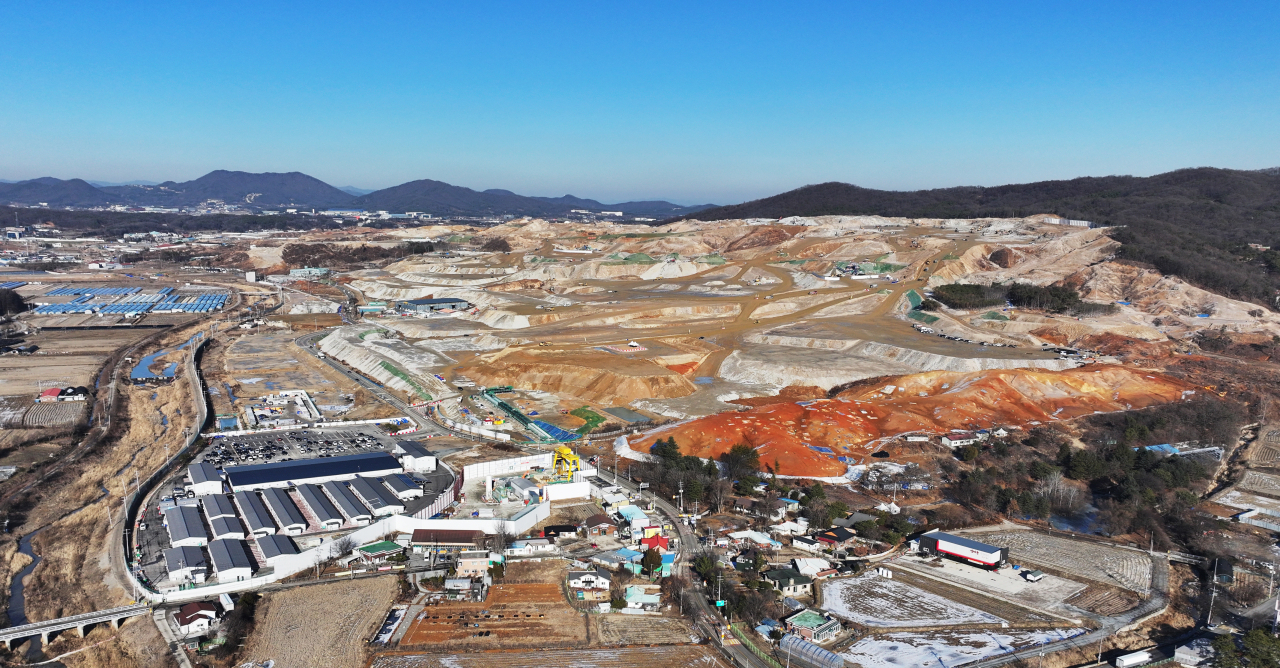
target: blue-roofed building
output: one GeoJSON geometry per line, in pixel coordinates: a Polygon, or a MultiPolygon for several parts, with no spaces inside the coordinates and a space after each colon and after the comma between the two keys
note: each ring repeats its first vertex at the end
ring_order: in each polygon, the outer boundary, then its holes
{"type": "Polygon", "coordinates": [[[378,452],[334,457],[230,467],[225,468],[226,478],[233,491],[255,490],[276,487],[289,487],[304,484],[316,484],[337,480],[351,480],[359,476],[384,476],[403,472],[403,468],[394,456],[384,452],[378,452]]]}

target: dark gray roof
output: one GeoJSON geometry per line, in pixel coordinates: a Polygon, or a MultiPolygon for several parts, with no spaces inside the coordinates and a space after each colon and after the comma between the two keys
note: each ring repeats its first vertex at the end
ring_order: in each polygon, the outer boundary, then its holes
{"type": "Polygon", "coordinates": [[[226,468],[227,479],[233,487],[282,483],[323,478],[335,478],[360,474],[383,474],[394,471],[402,471],[402,467],[392,455],[384,452],[377,452],[326,458],[270,463],[226,468]]]}
{"type": "Polygon", "coordinates": [[[193,484],[214,481],[221,481],[221,476],[218,471],[213,465],[202,462],[189,465],[188,472],[193,484]]]}
{"type": "Polygon", "coordinates": [[[269,559],[279,556],[299,554],[299,550],[293,540],[288,536],[276,534],[257,539],[258,546],[261,551],[264,558],[269,559]]]}
{"type": "Polygon", "coordinates": [[[227,537],[230,534],[239,533],[242,537],[245,532],[243,526],[239,520],[234,516],[227,517],[223,516],[211,520],[210,524],[215,538],[227,537]]]}
{"type": "Polygon", "coordinates": [[[341,522],[345,520],[335,506],[317,485],[305,484],[298,487],[299,494],[311,511],[321,523],[333,521],[341,522]]]}
{"type": "Polygon", "coordinates": [[[225,495],[217,494],[219,495],[207,495],[199,497],[202,506],[206,516],[211,520],[221,517],[228,516],[234,517],[236,514],[235,506],[231,499],[225,495]]]}
{"type": "Polygon", "coordinates": [[[344,515],[353,520],[362,517],[371,519],[371,513],[349,489],[345,484],[335,481],[329,481],[320,485],[344,515]]]}
{"type": "Polygon", "coordinates": [[[405,454],[415,457],[427,457],[432,456],[429,450],[419,442],[407,440],[402,440],[397,442],[397,446],[405,454]]]}
{"type": "Polygon", "coordinates": [[[295,527],[306,528],[307,522],[299,509],[284,489],[276,488],[266,488],[260,493],[282,528],[295,527]]]}
{"type": "Polygon", "coordinates": [[[212,559],[215,572],[223,572],[237,568],[253,568],[254,563],[248,551],[245,541],[234,539],[213,540],[209,545],[209,552],[212,559]]]}
{"type": "Polygon", "coordinates": [[[965,547],[989,553],[1000,551],[1002,548],[983,543],[967,538],[934,530],[923,535],[936,539],[942,540],[965,547]]]}
{"type": "Polygon", "coordinates": [[[190,506],[178,506],[165,511],[165,519],[170,537],[172,542],[176,542],[190,538],[208,539],[208,535],[203,522],[198,508],[190,506]]]}
{"type": "Polygon", "coordinates": [[[407,476],[403,474],[392,474],[381,478],[381,482],[397,495],[416,489],[420,488],[407,476]]]}
{"type": "Polygon", "coordinates": [[[276,526],[264,505],[255,492],[237,492],[233,495],[239,507],[245,524],[251,533],[267,530],[271,533],[275,532],[276,526]]]}
{"type": "Polygon", "coordinates": [[[167,568],[170,573],[186,568],[205,569],[207,565],[203,552],[199,547],[184,546],[165,549],[163,552],[167,568]]]}
{"type": "Polygon", "coordinates": [[[378,481],[368,478],[358,477],[348,482],[351,489],[371,510],[376,511],[389,507],[403,509],[404,507],[400,500],[378,481]]]}
{"type": "Polygon", "coordinates": [[[406,303],[418,305],[434,305],[443,304],[468,303],[466,300],[454,298],[424,298],[420,299],[406,300],[406,303]]]}

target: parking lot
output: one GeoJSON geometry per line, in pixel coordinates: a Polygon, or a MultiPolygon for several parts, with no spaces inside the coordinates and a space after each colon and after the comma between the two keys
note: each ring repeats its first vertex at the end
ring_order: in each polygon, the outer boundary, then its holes
{"type": "Polygon", "coordinates": [[[384,451],[391,452],[396,442],[372,424],[338,429],[316,429],[282,430],[250,435],[215,437],[212,445],[196,459],[218,467],[235,466],[328,457],[384,451]]]}

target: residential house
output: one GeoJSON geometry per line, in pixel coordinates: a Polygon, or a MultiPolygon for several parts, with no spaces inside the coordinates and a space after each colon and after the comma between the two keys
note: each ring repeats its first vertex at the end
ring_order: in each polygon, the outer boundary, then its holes
{"type": "Polygon", "coordinates": [[[181,633],[185,635],[196,635],[206,633],[217,618],[217,608],[214,603],[206,601],[192,602],[182,606],[175,615],[175,620],[181,633]]]}
{"type": "Polygon", "coordinates": [[[952,448],[957,448],[978,443],[980,439],[976,433],[961,431],[959,432],[954,432],[944,435],[941,439],[942,445],[952,448]]]}
{"type": "Polygon", "coordinates": [[[769,581],[785,596],[809,596],[812,592],[812,578],[804,575],[794,569],[775,569],[763,572],[762,577],[769,581]]]}
{"type": "Polygon", "coordinates": [[[649,549],[656,549],[662,552],[670,550],[669,539],[665,536],[656,535],[640,540],[641,548],[646,551],[649,549]]]}
{"type": "Polygon", "coordinates": [[[601,514],[595,514],[588,518],[584,523],[583,528],[588,535],[599,535],[603,536],[616,535],[617,531],[617,526],[607,515],[601,514]]]}
{"type": "Polygon", "coordinates": [[[533,538],[515,541],[512,545],[504,551],[504,555],[510,557],[525,557],[546,554],[554,554],[558,552],[558,548],[554,543],[553,539],[545,538],[533,538]]]}
{"type": "Polygon", "coordinates": [[[796,558],[792,560],[793,569],[798,572],[811,578],[815,577],[817,573],[831,569],[830,563],[823,559],[815,558],[796,558]]]}
{"type": "Polygon", "coordinates": [[[784,620],[788,632],[793,633],[815,643],[821,643],[833,639],[838,636],[842,629],[838,620],[810,609],[806,609],[792,615],[784,620]]]}
{"type": "Polygon", "coordinates": [[[648,611],[656,611],[659,609],[661,602],[660,594],[652,594],[647,592],[646,587],[638,585],[632,585],[627,587],[624,598],[629,609],[640,609],[648,611]]]}
{"type": "Polygon", "coordinates": [[[772,539],[766,534],[756,531],[736,531],[728,534],[728,536],[735,545],[751,544],[766,548],[777,548],[781,547],[781,543],[772,539]]]}
{"type": "Polygon", "coordinates": [[[811,537],[805,536],[794,536],[791,542],[792,547],[803,550],[815,553],[821,552],[824,548],[825,544],[811,537]]]}
{"type": "Polygon", "coordinates": [[[568,575],[568,586],[573,590],[576,600],[585,601],[607,601],[610,597],[611,575],[603,569],[597,569],[593,571],[570,571],[568,575]]]}
{"type": "Polygon", "coordinates": [[[786,521],[770,527],[770,533],[778,535],[793,536],[804,535],[808,530],[808,526],[807,521],[803,523],[792,521],[786,521]]]}
{"type": "Polygon", "coordinates": [[[504,560],[502,556],[485,550],[473,550],[461,552],[458,558],[456,569],[457,577],[483,577],[487,575],[490,567],[497,563],[502,563],[504,560]]]}
{"type": "Polygon", "coordinates": [[[834,549],[844,549],[850,546],[854,542],[855,536],[854,532],[842,527],[833,527],[815,535],[814,538],[820,542],[834,549]]]}

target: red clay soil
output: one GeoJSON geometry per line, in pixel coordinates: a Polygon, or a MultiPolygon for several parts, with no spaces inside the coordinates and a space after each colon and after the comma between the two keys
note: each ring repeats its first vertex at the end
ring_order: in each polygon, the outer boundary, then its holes
{"type": "Polygon", "coordinates": [[[667,365],[666,368],[678,374],[685,375],[697,369],[700,363],[695,361],[696,362],[690,362],[679,364],[667,365]]]}
{"type": "Polygon", "coordinates": [[[971,429],[999,425],[1025,427],[1101,412],[1127,410],[1181,400],[1193,386],[1171,377],[1110,365],[1095,365],[1061,372],[1021,369],[974,372],[933,372],[881,379],[874,387],[860,386],[828,399],[797,402],[793,400],[755,407],[745,412],[719,414],[662,428],[630,442],[632,449],[647,453],[656,439],[674,436],[683,453],[705,458],[716,457],[738,443],[749,444],[760,452],[762,465],[778,465],[778,474],[799,476],[830,477],[843,475],[849,463],[860,463],[883,445],[883,439],[911,431],[942,435],[953,429],[971,429]],[[838,461],[840,455],[850,459],[848,463],[838,461]],[[830,449],[828,454],[813,447],[830,449]]]}

